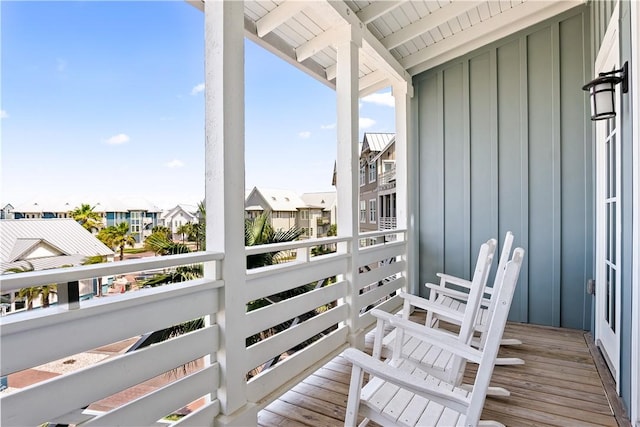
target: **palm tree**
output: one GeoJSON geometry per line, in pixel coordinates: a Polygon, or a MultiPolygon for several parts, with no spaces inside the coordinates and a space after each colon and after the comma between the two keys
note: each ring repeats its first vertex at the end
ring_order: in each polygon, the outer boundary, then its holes
{"type": "Polygon", "coordinates": [[[185,235],[189,236],[192,232],[193,228],[191,222],[186,222],[188,223],[182,224],[178,227],[176,231],[182,235],[182,242],[184,245],[185,241],[185,235]]]}
{"type": "MultiPolygon", "coordinates": [[[[302,233],[302,229],[295,227],[285,231],[274,231],[269,222],[270,214],[267,210],[253,219],[245,219],[245,246],[250,246],[277,243],[289,242],[297,239],[302,233]]],[[[247,269],[251,269],[278,263],[284,260],[285,254],[281,252],[271,252],[247,256],[247,269]]]]}
{"type": "MultiPolygon", "coordinates": [[[[44,308],[49,307],[50,303],[49,295],[56,294],[57,288],[57,284],[50,284],[32,287],[23,288],[18,291],[18,297],[21,298],[26,299],[27,305],[27,310],[33,310],[33,301],[39,297],[41,301],[41,306],[44,308]]],[[[35,270],[31,262],[25,261],[26,265],[18,267],[14,267],[4,270],[4,273],[22,273],[35,270]]]]}
{"type": "Polygon", "coordinates": [[[197,212],[198,222],[196,225],[196,246],[198,250],[206,250],[206,208],[205,201],[203,200],[198,203],[198,210],[197,212]]]}
{"type": "Polygon", "coordinates": [[[99,231],[96,237],[99,239],[109,247],[118,249],[120,254],[120,260],[124,260],[124,250],[126,245],[132,247],[135,245],[136,241],[135,237],[129,232],[130,228],[128,222],[122,222],[114,226],[110,226],[99,231]]]}
{"type": "Polygon", "coordinates": [[[82,225],[86,229],[90,231],[95,230],[99,230],[102,226],[102,217],[99,213],[94,211],[95,205],[93,208],[88,204],[82,204],[70,212],[72,218],[82,225]]]}

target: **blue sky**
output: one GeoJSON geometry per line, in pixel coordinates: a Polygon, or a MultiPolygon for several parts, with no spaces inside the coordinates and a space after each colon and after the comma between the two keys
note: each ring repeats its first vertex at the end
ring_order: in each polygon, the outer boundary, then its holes
{"type": "MultiPolygon", "coordinates": [[[[120,196],[144,197],[161,207],[168,208],[178,203],[195,203],[204,197],[204,69],[203,14],[183,1],[140,2],[48,1],[4,1],[0,3],[1,24],[0,147],[1,177],[0,202],[17,204],[43,197],[120,196]]],[[[331,178],[336,152],[336,112],[334,91],[251,42],[245,41],[246,188],[257,186],[292,190],[299,193],[332,190],[331,178]]],[[[394,132],[393,109],[388,89],[360,101],[361,132],[394,132]]]]}

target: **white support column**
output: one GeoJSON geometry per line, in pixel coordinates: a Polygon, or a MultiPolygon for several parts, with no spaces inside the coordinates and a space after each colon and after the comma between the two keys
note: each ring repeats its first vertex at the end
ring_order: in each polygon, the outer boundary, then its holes
{"type": "Polygon", "coordinates": [[[395,82],[392,87],[392,91],[395,101],[396,140],[395,144],[396,166],[396,207],[397,229],[407,229],[407,250],[406,254],[407,268],[407,292],[417,294],[418,290],[417,276],[418,259],[417,255],[418,241],[418,234],[415,222],[417,217],[415,207],[417,203],[417,186],[418,182],[416,174],[417,168],[414,163],[418,157],[416,153],[410,150],[417,148],[409,145],[409,123],[411,100],[413,93],[413,87],[407,82],[395,82]]]}
{"type": "Polygon", "coordinates": [[[337,206],[337,228],[339,236],[349,236],[353,238],[347,243],[339,243],[337,252],[350,253],[352,257],[349,269],[345,276],[350,285],[349,295],[346,300],[350,307],[349,316],[347,323],[350,329],[350,344],[363,349],[364,345],[364,336],[359,337],[357,329],[359,310],[354,303],[358,295],[357,285],[358,267],[359,201],[359,155],[358,151],[359,129],[358,105],[359,83],[359,49],[362,45],[360,29],[350,25],[346,25],[345,30],[337,46],[336,91],[337,107],[337,206]]]}
{"type": "Polygon", "coordinates": [[[220,348],[216,356],[221,368],[221,384],[217,396],[221,403],[221,411],[224,416],[216,420],[216,425],[237,425],[256,424],[257,411],[239,411],[249,418],[227,417],[246,405],[246,385],[243,364],[245,349],[243,325],[246,308],[244,296],[246,277],[246,267],[244,241],[244,184],[245,180],[244,147],[244,6],[242,1],[204,1],[205,35],[205,195],[206,205],[206,250],[224,252],[225,257],[218,272],[211,265],[205,268],[205,277],[218,277],[224,280],[225,285],[219,296],[220,307],[216,319],[220,329],[220,348]]]}

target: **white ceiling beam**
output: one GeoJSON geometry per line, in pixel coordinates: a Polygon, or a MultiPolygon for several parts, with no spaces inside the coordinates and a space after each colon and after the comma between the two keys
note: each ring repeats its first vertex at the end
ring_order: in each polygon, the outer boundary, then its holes
{"type": "Polygon", "coordinates": [[[380,65],[388,72],[391,77],[400,81],[411,82],[411,77],[405,69],[368,29],[364,23],[360,20],[349,6],[342,0],[329,0],[325,2],[311,2],[323,8],[327,6],[332,10],[338,14],[342,21],[361,29],[363,38],[363,49],[368,53],[375,58],[380,58],[380,65]]]}
{"type": "Polygon", "coordinates": [[[367,24],[373,21],[379,17],[385,14],[398,7],[405,2],[401,0],[397,1],[390,1],[381,1],[375,2],[357,12],[356,15],[363,23],[367,24]]]}
{"type": "MultiPolygon", "coordinates": [[[[325,69],[326,75],[327,80],[332,80],[336,78],[337,63],[329,66],[325,69]]],[[[365,61],[365,59],[364,52],[360,48],[359,55],[359,62],[361,63],[365,61]]]]}
{"type": "Polygon", "coordinates": [[[300,1],[290,0],[281,4],[263,17],[256,21],[257,36],[263,37],[281,25],[307,6],[306,2],[300,1]]]}
{"type": "Polygon", "coordinates": [[[303,61],[321,51],[332,44],[334,47],[343,31],[337,27],[333,27],[296,48],[295,50],[298,61],[303,61]]]}
{"type": "Polygon", "coordinates": [[[388,49],[392,49],[414,38],[426,33],[431,30],[469,10],[476,7],[485,1],[461,1],[453,2],[414,22],[394,33],[380,40],[383,46],[388,49]]]}
{"type": "Polygon", "coordinates": [[[399,62],[413,75],[434,67],[504,37],[557,15],[577,6],[584,4],[584,0],[572,0],[568,1],[527,1],[488,20],[479,23],[465,30],[403,58],[399,62]]]}
{"type": "Polygon", "coordinates": [[[377,70],[364,76],[359,79],[359,97],[361,98],[368,95],[376,92],[386,87],[391,86],[391,82],[388,78],[388,75],[381,70],[377,70]]]}

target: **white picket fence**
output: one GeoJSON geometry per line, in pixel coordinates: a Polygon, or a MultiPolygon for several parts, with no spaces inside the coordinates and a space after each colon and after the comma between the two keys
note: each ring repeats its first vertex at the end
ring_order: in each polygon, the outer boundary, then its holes
{"type": "Polygon", "coordinates": [[[406,286],[406,232],[400,229],[358,236],[370,242],[376,239],[382,243],[359,248],[356,256],[339,249],[350,243],[350,238],[328,238],[246,248],[246,255],[277,251],[296,251],[297,258],[289,262],[247,271],[246,284],[240,288],[224,281],[224,253],[203,252],[44,271],[5,275],[0,278],[2,294],[26,287],[57,283],[60,290],[57,306],[11,314],[0,318],[1,355],[0,376],[5,376],[192,320],[203,318],[205,327],[141,349],[117,355],[70,373],[58,376],[21,389],[0,393],[0,424],[4,426],[34,426],[43,424],[120,425],[213,425],[217,416],[227,415],[215,424],[233,424],[234,414],[224,414],[225,409],[218,399],[218,390],[225,372],[216,355],[226,350],[218,337],[242,340],[243,354],[231,355],[235,360],[243,360],[242,369],[249,375],[235,380],[243,381],[244,399],[254,412],[263,407],[350,345],[357,345],[375,322],[366,309],[380,303],[390,311],[401,307],[394,291],[406,286]],[[204,262],[205,278],[82,301],[74,301],[73,282],[88,278],[119,275],[148,270],[166,269],[204,262]],[[247,303],[258,300],[268,300],[267,306],[246,313],[239,325],[220,322],[219,303],[222,292],[234,292],[247,303]],[[108,412],[89,409],[91,404],[155,378],[164,378],[163,385],[108,412]],[[320,245],[338,245],[339,252],[312,257],[310,249],[320,245]],[[289,299],[272,297],[308,284],[314,289],[289,299]],[[285,325],[256,343],[246,347],[244,340],[279,325],[285,325]],[[196,409],[178,420],[164,418],[197,401],[196,409]],[[383,238],[391,232],[393,239],[383,238]]]}

